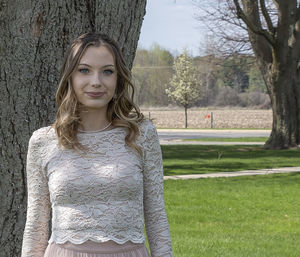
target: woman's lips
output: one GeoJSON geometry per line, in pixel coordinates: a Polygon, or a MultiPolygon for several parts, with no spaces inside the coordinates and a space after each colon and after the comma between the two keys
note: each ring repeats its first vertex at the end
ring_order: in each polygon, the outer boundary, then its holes
{"type": "Polygon", "coordinates": [[[87,95],[91,97],[100,97],[104,95],[104,92],[86,92],[87,95]]]}

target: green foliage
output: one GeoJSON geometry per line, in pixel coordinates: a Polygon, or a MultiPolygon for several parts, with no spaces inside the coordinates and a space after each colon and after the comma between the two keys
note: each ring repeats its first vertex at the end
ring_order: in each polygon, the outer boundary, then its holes
{"type": "Polygon", "coordinates": [[[224,84],[224,86],[230,87],[235,89],[238,93],[245,92],[249,85],[249,81],[248,70],[251,65],[252,62],[253,64],[253,58],[252,58],[248,56],[238,55],[234,55],[223,59],[222,68],[220,72],[220,76],[224,84]]]}
{"type": "Polygon", "coordinates": [[[258,69],[257,66],[253,65],[250,69],[249,74],[249,83],[248,92],[256,92],[267,93],[266,86],[261,73],[258,69]]]}
{"type": "Polygon", "coordinates": [[[146,106],[163,106],[168,104],[168,100],[167,96],[165,92],[165,86],[171,77],[173,72],[172,69],[173,57],[171,53],[161,47],[157,44],[155,44],[149,49],[151,50],[139,49],[137,50],[136,55],[133,66],[132,72],[135,86],[137,91],[135,100],[139,105],[146,106]]]}
{"type": "Polygon", "coordinates": [[[189,57],[186,52],[178,57],[176,67],[174,63],[174,57],[170,52],[157,44],[153,44],[149,50],[139,48],[136,53],[132,71],[133,77],[133,81],[136,87],[135,101],[140,105],[145,107],[152,106],[167,106],[170,100],[179,105],[189,107],[193,105],[200,106],[240,106],[244,107],[249,106],[258,106],[261,108],[269,108],[269,98],[266,97],[266,89],[265,84],[254,60],[253,56],[236,54],[229,57],[218,56],[214,54],[209,54],[205,56],[189,57]],[[186,54],[186,64],[181,60],[186,54]],[[178,72],[181,68],[183,73],[178,72]],[[186,66],[184,71],[182,67],[186,66]]]}
{"type": "Polygon", "coordinates": [[[177,104],[185,107],[186,108],[193,106],[200,96],[199,93],[199,84],[195,67],[192,61],[192,58],[188,56],[186,49],[174,62],[174,73],[170,81],[169,87],[165,90],[170,99],[177,104]]]}
{"type": "Polygon", "coordinates": [[[201,97],[196,103],[197,106],[206,106],[213,105],[218,94],[218,77],[219,71],[221,66],[219,64],[218,66],[219,60],[215,55],[206,55],[208,56],[195,57],[193,60],[199,75],[198,77],[199,83],[201,86],[199,90],[201,91],[201,97]]]}
{"type": "Polygon", "coordinates": [[[153,65],[167,65],[171,66],[173,63],[173,57],[171,53],[165,49],[160,46],[159,44],[155,43],[151,46],[151,47],[149,51],[150,55],[152,55],[153,65]]]}

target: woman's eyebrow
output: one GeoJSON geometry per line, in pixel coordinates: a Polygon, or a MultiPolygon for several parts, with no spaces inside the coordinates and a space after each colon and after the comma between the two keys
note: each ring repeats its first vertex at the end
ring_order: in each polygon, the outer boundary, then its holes
{"type": "MultiPolygon", "coordinates": [[[[85,63],[81,63],[78,65],[88,66],[89,67],[93,67],[90,65],[85,63]]],[[[110,67],[110,66],[114,67],[114,65],[112,64],[108,64],[101,67],[110,67]]]]}
{"type": "Polygon", "coordinates": [[[89,65],[84,63],[80,63],[79,65],[88,66],[89,67],[93,67],[89,65]]]}

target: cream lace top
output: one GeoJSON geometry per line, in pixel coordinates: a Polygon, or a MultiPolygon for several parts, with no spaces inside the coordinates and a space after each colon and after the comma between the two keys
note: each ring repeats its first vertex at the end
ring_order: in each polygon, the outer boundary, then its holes
{"type": "Polygon", "coordinates": [[[86,133],[78,133],[78,139],[80,143],[87,146],[90,150],[88,154],[68,149],[60,149],[54,129],[50,127],[44,127],[34,132],[30,139],[27,158],[27,176],[28,200],[27,217],[23,240],[22,257],[42,257],[48,243],[54,242],[60,244],[70,241],[75,244],[80,244],[88,240],[99,242],[112,240],[120,244],[130,240],[135,243],[141,243],[145,241],[144,232],[144,222],[145,224],[152,257],[167,256],[172,256],[172,250],[168,223],[165,211],[163,193],[163,177],[161,151],[156,130],[151,121],[143,121],[140,125],[140,134],[137,141],[143,152],[142,156],[125,144],[126,129],[119,127],[107,131],[86,133]],[[52,233],[48,242],[48,226],[51,208],[52,210],[52,233]]]}

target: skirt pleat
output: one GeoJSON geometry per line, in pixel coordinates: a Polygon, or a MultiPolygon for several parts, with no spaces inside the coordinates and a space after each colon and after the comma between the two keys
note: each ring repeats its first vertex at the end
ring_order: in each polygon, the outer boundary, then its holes
{"type": "Polygon", "coordinates": [[[73,244],[69,242],[62,244],[50,243],[47,247],[45,253],[43,257],[150,257],[147,249],[144,243],[139,244],[130,242],[127,242],[123,244],[118,244],[112,241],[102,243],[98,243],[91,241],[87,241],[82,244],[73,244]]]}

